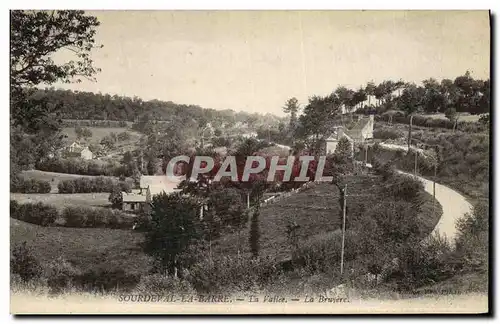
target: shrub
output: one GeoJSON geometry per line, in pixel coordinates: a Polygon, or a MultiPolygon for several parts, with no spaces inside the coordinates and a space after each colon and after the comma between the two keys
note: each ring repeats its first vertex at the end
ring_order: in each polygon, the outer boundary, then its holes
{"type": "Polygon", "coordinates": [[[87,227],[92,228],[113,228],[118,229],[123,228],[128,229],[132,228],[134,221],[134,217],[125,213],[118,211],[106,209],[82,207],[66,207],[62,212],[62,218],[65,220],[64,227],[78,227],[83,228],[87,227]]]}
{"type": "Polygon", "coordinates": [[[399,290],[406,291],[410,291],[416,288],[444,280],[452,276],[456,273],[454,264],[450,258],[452,249],[447,241],[440,236],[434,236],[422,243],[412,242],[403,245],[396,250],[397,256],[397,266],[387,273],[387,280],[396,283],[399,290]]]}
{"type": "Polygon", "coordinates": [[[167,294],[173,294],[177,295],[188,294],[194,294],[195,292],[190,283],[186,280],[177,278],[170,276],[166,276],[159,274],[152,274],[150,275],[142,276],[135,290],[141,293],[158,294],[164,295],[167,294]]]}
{"type": "Polygon", "coordinates": [[[42,272],[42,270],[39,263],[34,256],[33,251],[29,248],[27,246],[26,242],[24,242],[19,245],[14,246],[11,251],[11,255],[10,262],[11,273],[16,274],[20,276],[21,280],[25,281],[29,281],[40,276],[42,272]]]}
{"type": "MultiPolygon", "coordinates": [[[[321,272],[333,272],[337,271],[340,264],[341,254],[341,244],[342,234],[341,229],[333,232],[319,234],[314,236],[303,243],[293,254],[293,262],[296,267],[303,267],[308,271],[312,273],[321,272]]],[[[347,229],[345,236],[345,245],[350,247],[345,250],[344,260],[345,262],[354,260],[361,251],[361,247],[357,238],[357,233],[347,229]]]]}
{"type": "Polygon", "coordinates": [[[119,177],[120,175],[131,176],[132,174],[132,170],[126,166],[111,162],[105,163],[89,160],[74,159],[68,158],[67,159],[61,158],[55,158],[51,159],[48,159],[41,162],[37,163],[36,168],[39,170],[51,172],[65,173],[96,176],[102,175],[105,176],[114,176],[119,177]]]}
{"type": "Polygon", "coordinates": [[[424,186],[422,182],[417,178],[413,176],[401,174],[396,174],[398,175],[392,176],[390,183],[388,187],[386,187],[387,193],[391,195],[396,198],[403,199],[409,201],[413,200],[424,190],[424,186]]]}
{"type": "Polygon", "coordinates": [[[231,257],[228,256],[224,257],[219,257],[213,260],[206,257],[190,267],[186,278],[198,293],[229,293],[254,291],[259,290],[277,277],[279,272],[272,260],[261,258],[256,259],[231,257]]]}
{"type": "Polygon", "coordinates": [[[59,183],[58,186],[59,193],[80,193],[103,192],[112,192],[115,190],[130,192],[130,187],[127,183],[123,181],[117,182],[109,178],[100,176],[95,178],[86,178],[84,177],[76,179],[66,180],[59,183]]]}
{"type": "Polygon", "coordinates": [[[402,131],[395,129],[377,129],[373,131],[373,137],[376,139],[388,140],[389,139],[393,140],[401,138],[405,136],[402,131]]]}
{"type": "Polygon", "coordinates": [[[74,286],[81,290],[95,292],[107,292],[119,290],[124,292],[130,291],[136,287],[140,279],[140,275],[132,273],[127,273],[122,269],[116,269],[99,268],[90,270],[78,275],[75,275],[73,279],[74,286]]]}
{"type": "Polygon", "coordinates": [[[11,180],[10,187],[10,192],[21,193],[49,193],[51,190],[50,182],[36,179],[24,179],[18,176],[11,180]]]}
{"type": "Polygon", "coordinates": [[[50,293],[55,294],[59,293],[63,290],[67,288],[71,288],[73,285],[73,281],[75,277],[81,274],[78,268],[74,267],[71,263],[61,257],[53,260],[47,264],[44,268],[44,274],[43,276],[47,279],[47,283],[50,289],[50,293]]]}
{"type": "Polygon", "coordinates": [[[48,226],[53,225],[58,216],[58,212],[56,208],[48,205],[46,205],[40,202],[36,203],[31,203],[19,204],[11,202],[11,217],[19,220],[43,226],[48,226]]]}

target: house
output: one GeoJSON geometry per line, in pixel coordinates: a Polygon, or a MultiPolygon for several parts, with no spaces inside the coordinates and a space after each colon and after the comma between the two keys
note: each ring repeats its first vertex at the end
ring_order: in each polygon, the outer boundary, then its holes
{"type": "Polygon", "coordinates": [[[334,127],[333,131],[330,136],[325,139],[325,152],[328,154],[332,154],[334,153],[340,139],[343,137],[347,138],[351,143],[354,152],[354,143],[363,143],[373,138],[374,116],[370,115],[367,117],[361,118],[351,129],[347,129],[342,126],[334,127]]]}
{"type": "Polygon", "coordinates": [[[67,150],[69,151],[67,152],[73,153],[78,151],[78,152],[82,150],[83,149],[82,145],[78,142],[73,142],[72,144],[68,146],[67,150]]]}
{"type": "Polygon", "coordinates": [[[71,157],[79,157],[85,160],[90,160],[94,158],[94,155],[92,151],[86,146],[81,145],[79,142],[73,142],[72,144],[67,147],[66,148],[66,153],[65,151],[66,156],[71,157]]]}
{"type": "Polygon", "coordinates": [[[143,175],[140,179],[139,189],[135,190],[130,193],[122,192],[123,201],[122,208],[125,211],[131,211],[144,210],[147,205],[151,203],[154,196],[163,192],[167,194],[181,191],[177,188],[183,177],[180,176],[173,179],[164,175],[147,176],[143,175]]]}
{"type": "Polygon", "coordinates": [[[90,148],[86,147],[80,152],[80,157],[85,160],[89,160],[93,159],[94,155],[89,149],[90,148]]]}
{"type": "Polygon", "coordinates": [[[370,116],[359,119],[357,123],[351,128],[344,131],[354,142],[358,143],[362,143],[369,139],[373,139],[374,115],[368,115],[370,116]]]}

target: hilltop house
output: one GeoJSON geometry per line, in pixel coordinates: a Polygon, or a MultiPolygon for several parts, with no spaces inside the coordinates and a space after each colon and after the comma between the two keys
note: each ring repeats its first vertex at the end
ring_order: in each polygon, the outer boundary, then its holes
{"type": "Polygon", "coordinates": [[[367,117],[361,118],[351,129],[347,129],[342,126],[334,127],[332,132],[329,137],[325,138],[325,144],[324,149],[327,154],[332,154],[334,153],[340,139],[343,137],[347,138],[351,143],[354,152],[354,143],[363,143],[368,140],[373,139],[374,115],[370,115],[367,117]]]}
{"type": "Polygon", "coordinates": [[[153,196],[164,192],[168,194],[181,191],[177,187],[182,180],[181,177],[175,179],[171,179],[165,175],[146,176],[142,175],[140,179],[139,189],[135,190],[130,193],[122,192],[123,201],[122,208],[125,211],[132,211],[143,210],[147,205],[151,203],[153,196]]]}

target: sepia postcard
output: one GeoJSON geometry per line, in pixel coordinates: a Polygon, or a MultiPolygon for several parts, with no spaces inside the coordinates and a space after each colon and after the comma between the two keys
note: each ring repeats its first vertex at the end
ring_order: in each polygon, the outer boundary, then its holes
{"type": "Polygon", "coordinates": [[[368,10],[276,11],[145,11],[10,10],[10,312],[16,314],[490,314],[489,255],[491,120],[490,52],[491,18],[490,11],[372,11],[368,10]]]}

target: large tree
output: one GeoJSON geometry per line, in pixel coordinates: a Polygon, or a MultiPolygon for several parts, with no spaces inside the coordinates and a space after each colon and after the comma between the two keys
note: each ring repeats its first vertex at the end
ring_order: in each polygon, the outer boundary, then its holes
{"type": "Polygon", "coordinates": [[[297,117],[299,110],[299,106],[297,98],[293,97],[292,97],[285,102],[285,104],[282,109],[285,113],[290,114],[290,122],[289,124],[292,131],[295,129],[297,122],[297,117]]]}
{"type": "MultiPolygon", "coordinates": [[[[13,10],[10,15],[11,28],[10,33],[10,84],[11,130],[17,129],[18,136],[11,136],[11,162],[22,159],[23,152],[17,149],[19,141],[30,141],[33,149],[30,153],[35,163],[54,152],[61,145],[60,120],[58,114],[50,112],[55,108],[49,105],[47,98],[37,97],[34,88],[41,84],[49,85],[59,81],[68,82],[79,81],[78,77],[85,77],[90,78],[98,71],[93,66],[90,54],[95,45],[94,36],[99,23],[95,17],[85,15],[83,11],[25,11],[13,10]],[[53,59],[53,54],[62,50],[66,50],[74,54],[74,58],[62,63],[56,63],[53,59]]],[[[12,165],[12,173],[18,171],[19,167],[12,165]]],[[[33,167],[25,164],[20,167],[33,167]]]]}
{"type": "Polygon", "coordinates": [[[99,21],[94,17],[86,15],[83,11],[23,11],[13,10],[11,14],[11,31],[10,36],[11,58],[10,79],[12,88],[17,88],[22,86],[31,87],[42,83],[51,84],[58,81],[71,82],[73,77],[77,77],[76,81],[79,81],[78,77],[91,78],[98,70],[93,67],[92,60],[90,56],[92,49],[96,47],[94,38],[99,21]],[[55,63],[51,56],[61,50],[66,50],[75,54],[77,60],[72,60],[59,64],[55,63]]]}

